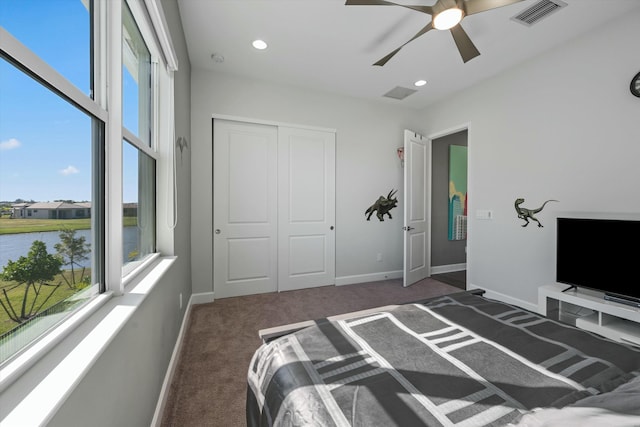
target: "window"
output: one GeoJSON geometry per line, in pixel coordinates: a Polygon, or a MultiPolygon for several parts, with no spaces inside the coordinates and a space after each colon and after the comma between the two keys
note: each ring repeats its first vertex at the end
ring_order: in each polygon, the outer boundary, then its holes
{"type": "Polygon", "coordinates": [[[150,52],[127,4],[124,1],[122,19],[122,42],[123,62],[122,66],[123,132],[124,138],[122,151],[123,201],[123,254],[124,260],[123,273],[126,274],[142,260],[155,251],[155,153],[153,140],[151,112],[152,104],[152,87],[157,83],[152,81],[152,65],[150,52]]]}
{"type": "Polygon", "coordinates": [[[124,273],[128,272],[141,260],[155,251],[155,160],[124,140],[123,145],[123,239],[124,273]]]}
{"type": "Polygon", "coordinates": [[[93,64],[91,56],[91,2],[78,0],[1,0],[0,5],[0,25],[40,58],[86,95],[90,96],[93,90],[91,73],[93,64]]]}
{"type": "Polygon", "coordinates": [[[123,38],[122,42],[123,72],[123,125],[128,131],[132,132],[142,145],[151,146],[151,73],[151,56],[146,44],[135,22],[131,11],[125,2],[123,6],[123,38]]]}
{"type": "Polygon", "coordinates": [[[9,205],[22,203],[28,199],[27,220],[0,218],[0,230],[3,242],[0,251],[0,363],[5,361],[98,292],[103,281],[100,276],[101,267],[94,262],[100,257],[102,243],[90,221],[82,220],[69,224],[66,220],[48,219],[48,212],[55,214],[56,201],[82,201],[88,203],[100,196],[92,185],[99,170],[93,169],[94,155],[104,145],[100,135],[92,130],[103,127],[101,120],[73,102],[73,98],[81,97],[84,104],[91,104],[90,72],[92,63],[89,53],[91,12],[79,1],[50,2],[36,1],[27,3],[9,0],[1,3],[2,26],[18,41],[5,50],[3,45],[0,62],[0,89],[3,95],[0,104],[0,180],[0,200],[9,205]],[[23,59],[30,49],[39,56],[40,62],[27,64],[23,59]],[[49,81],[64,73],[66,85],[51,87],[49,81]],[[54,13],[66,19],[51,19],[53,2],[60,8],[54,13]],[[73,227],[66,239],[61,239],[63,228],[73,227]],[[39,25],[47,31],[37,31],[39,25]],[[49,37],[53,31],[58,37],[49,37]]]}
{"type": "Polygon", "coordinates": [[[0,183],[0,297],[0,367],[99,293],[112,290],[116,295],[124,292],[123,276],[131,273],[156,252],[156,175],[159,147],[168,143],[166,135],[160,142],[156,129],[157,123],[172,120],[172,114],[158,108],[158,93],[166,90],[171,77],[153,35],[153,29],[142,2],[99,0],[1,0],[0,6],[0,183]],[[121,55],[107,48],[115,43],[122,46],[121,55]],[[113,16],[120,16],[120,28],[113,29],[113,16]],[[115,69],[123,70],[120,76],[108,74],[115,69]]]}

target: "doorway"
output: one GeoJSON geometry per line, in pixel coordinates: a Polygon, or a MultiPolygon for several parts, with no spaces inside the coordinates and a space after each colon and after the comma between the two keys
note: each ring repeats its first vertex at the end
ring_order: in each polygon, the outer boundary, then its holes
{"type": "MultiPolygon", "coordinates": [[[[431,277],[435,279],[466,290],[466,268],[467,260],[466,249],[467,245],[466,236],[466,215],[464,219],[465,229],[465,239],[451,240],[450,225],[452,218],[450,207],[450,156],[451,146],[458,147],[468,147],[468,129],[463,129],[450,134],[437,137],[432,139],[432,184],[431,191],[432,197],[431,210],[431,247],[436,249],[431,251],[431,277]]],[[[466,214],[466,187],[465,188],[464,210],[466,214]]]]}

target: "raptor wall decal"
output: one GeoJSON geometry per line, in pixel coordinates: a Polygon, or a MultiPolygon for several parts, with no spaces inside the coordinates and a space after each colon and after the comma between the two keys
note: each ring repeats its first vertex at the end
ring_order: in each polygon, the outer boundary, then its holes
{"type": "Polygon", "coordinates": [[[535,209],[530,209],[519,206],[524,202],[524,198],[517,198],[515,201],[515,209],[517,213],[518,218],[525,220],[525,224],[522,224],[522,227],[526,227],[529,223],[530,219],[538,223],[538,227],[544,227],[540,222],[534,215],[542,210],[549,201],[558,202],[558,200],[551,199],[544,202],[539,208],[535,209]]]}

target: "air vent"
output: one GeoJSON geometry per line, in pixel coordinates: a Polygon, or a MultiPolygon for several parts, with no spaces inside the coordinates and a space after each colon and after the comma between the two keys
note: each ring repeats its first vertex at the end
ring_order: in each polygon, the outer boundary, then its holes
{"type": "Polygon", "coordinates": [[[568,4],[559,0],[541,0],[525,10],[513,17],[511,19],[526,26],[531,26],[546,17],[564,7],[568,4]]]}
{"type": "Polygon", "coordinates": [[[382,96],[400,100],[401,100],[414,93],[418,91],[413,89],[398,86],[396,87],[385,94],[382,96]]]}

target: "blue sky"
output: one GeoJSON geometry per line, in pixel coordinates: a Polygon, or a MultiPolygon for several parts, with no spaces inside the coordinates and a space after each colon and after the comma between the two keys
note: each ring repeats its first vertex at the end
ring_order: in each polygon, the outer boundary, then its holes
{"type": "MultiPolygon", "coordinates": [[[[0,60],[0,200],[12,201],[19,198],[40,201],[67,199],[79,201],[91,201],[91,118],[45,88],[4,60],[0,60]]],[[[0,0],[0,25],[49,64],[84,93],[90,95],[90,40],[89,13],[81,0],[0,0]]],[[[124,202],[137,201],[137,174],[125,175],[124,202]]],[[[132,90],[128,100],[135,101],[132,109],[128,103],[124,111],[137,111],[137,84],[125,73],[125,91],[132,90]]],[[[134,149],[126,159],[125,170],[137,171],[137,157],[134,149]]]]}

